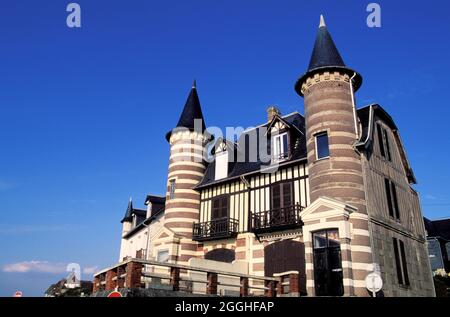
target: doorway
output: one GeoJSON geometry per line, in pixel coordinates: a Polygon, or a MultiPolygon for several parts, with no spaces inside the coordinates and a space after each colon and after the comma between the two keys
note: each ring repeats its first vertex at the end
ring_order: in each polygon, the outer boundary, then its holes
{"type": "Polygon", "coordinates": [[[314,273],[315,290],[316,296],[341,296],[344,294],[343,281],[343,275],[340,244],[339,239],[338,229],[328,229],[313,233],[313,251],[314,273]]]}

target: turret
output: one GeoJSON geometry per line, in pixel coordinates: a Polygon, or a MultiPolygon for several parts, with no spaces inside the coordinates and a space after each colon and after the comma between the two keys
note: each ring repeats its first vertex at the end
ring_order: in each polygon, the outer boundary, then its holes
{"type": "Polygon", "coordinates": [[[322,196],[334,197],[349,203],[358,208],[359,212],[365,213],[365,197],[363,183],[361,159],[354,147],[355,141],[359,138],[357,128],[358,124],[354,102],[354,92],[358,90],[362,82],[362,77],[356,72],[346,66],[325,24],[323,16],[321,16],[319,28],[308,69],[304,75],[297,81],[295,88],[298,94],[304,97],[307,146],[311,202],[322,196]]]}
{"type": "MultiPolygon", "coordinates": [[[[311,204],[331,201],[344,203],[351,211],[346,215],[345,209],[333,210],[327,210],[344,216],[340,222],[327,222],[325,218],[320,223],[320,230],[326,230],[338,227],[338,234],[340,239],[342,251],[342,261],[351,261],[359,265],[343,269],[344,285],[345,294],[363,296],[368,295],[363,283],[373,260],[372,258],[362,165],[362,155],[356,150],[355,145],[359,139],[358,123],[354,100],[354,94],[361,86],[362,78],[359,74],[346,66],[325,24],[323,16],[321,16],[319,28],[309,66],[306,72],[297,82],[295,88],[298,94],[304,97],[305,112],[307,155],[309,178],[309,187],[311,204]]],[[[318,225],[314,226],[304,218],[304,240],[308,246],[315,247],[312,242],[311,230],[318,230],[318,225]]],[[[312,264],[313,253],[306,253],[306,260],[312,264]]],[[[309,292],[314,293],[314,289],[310,287],[309,292]]],[[[319,269],[313,265],[313,270],[319,269]]],[[[314,276],[312,269],[310,274],[314,276]]],[[[325,210],[330,207],[324,206],[325,210]]]]}
{"type": "Polygon", "coordinates": [[[127,208],[125,212],[124,218],[121,220],[122,226],[122,237],[132,229],[133,215],[133,207],[132,198],[130,197],[127,208]]]}
{"type": "Polygon", "coordinates": [[[173,130],[166,134],[166,138],[170,144],[170,156],[167,183],[167,187],[165,211],[165,226],[174,232],[177,236],[186,239],[182,241],[181,251],[178,253],[176,261],[181,262],[186,262],[191,256],[182,252],[183,249],[193,250],[195,244],[192,240],[192,227],[194,222],[198,222],[200,209],[200,195],[197,191],[193,189],[201,180],[204,176],[205,166],[203,151],[208,138],[205,132],[205,124],[195,82],[195,80],[190,92],[177,125],[173,130]]]}

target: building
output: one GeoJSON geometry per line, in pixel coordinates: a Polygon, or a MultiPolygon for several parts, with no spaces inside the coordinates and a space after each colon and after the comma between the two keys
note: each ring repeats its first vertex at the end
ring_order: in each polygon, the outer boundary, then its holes
{"type": "Polygon", "coordinates": [[[427,235],[428,248],[431,266],[432,271],[435,272],[439,270],[445,270],[446,273],[450,273],[450,219],[431,220],[424,218],[425,227],[427,235]]]}
{"type": "Polygon", "coordinates": [[[157,202],[159,213],[135,209],[129,204],[123,223],[121,259],[130,256],[150,259],[188,265],[202,265],[202,261],[216,261],[229,264],[228,268],[253,275],[266,276],[292,271],[298,272],[301,280],[300,294],[310,296],[370,296],[365,284],[365,276],[374,271],[380,272],[383,282],[382,296],[435,296],[418,193],[412,187],[416,181],[394,120],[380,105],[374,103],[356,110],[355,94],[362,84],[362,76],[345,64],[322,18],[307,71],[296,81],[295,90],[304,100],[304,116],[297,112],[284,115],[275,107],[269,107],[266,121],[252,129],[244,131],[236,142],[214,137],[207,132],[195,82],[191,90],[177,125],[166,137],[170,145],[170,153],[166,195],[157,202]]]}

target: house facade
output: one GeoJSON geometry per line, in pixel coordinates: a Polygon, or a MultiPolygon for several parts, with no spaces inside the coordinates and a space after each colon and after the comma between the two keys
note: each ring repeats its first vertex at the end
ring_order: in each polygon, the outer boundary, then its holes
{"type": "Polygon", "coordinates": [[[419,197],[413,186],[416,181],[394,120],[379,104],[373,104],[357,109],[355,105],[355,94],[362,84],[362,76],[345,65],[322,17],[309,66],[296,83],[295,90],[304,101],[304,116],[297,112],[284,115],[274,105],[268,108],[266,121],[243,132],[236,141],[213,137],[207,131],[195,83],[190,92],[177,126],[166,135],[170,150],[166,195],[154,204],[147,199],[147,205],[157,205],[158,212],[154,214],[149,210],[135,210],[129,205],[124,218],[120,259],[128,257],[139,257],[188,265],[202,260],[236,264],[247,274],[265,276],[294,271],[300,275],[300,294],[308,296],[370,296],[364,279],[370,272],[378,272],[384,281],[380,296],[435,296],[419,197]]]}

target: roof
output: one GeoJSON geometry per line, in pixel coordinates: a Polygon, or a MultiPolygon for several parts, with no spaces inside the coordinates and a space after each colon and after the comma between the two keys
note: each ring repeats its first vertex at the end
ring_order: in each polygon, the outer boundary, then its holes
{"type": "Polygon", "coordinates": [[[433,237],[437,238],[439,237],[450,241],[450,218],[437,220],[430,220],[424,217],[424,222],[428,237],[433,237]]]}
{"type": "Polygon", "coordinates": [[[409,182],[412,184],[416,184],[416,179],[413,171],[407,158],[405,150],[400,135],[399,131],[394,121],[390,115],[378,104],[372,104],[357,110],[358,116],[360,120],[362,128],[360,141],[355,145],[361,148],[366,148],[370,147],[373,143],[373,139],[374,125],[377,119],[381,119],[385,124],[387,124],[392,131],[394,135],[395,142],[399,150],[403,166],[404,166],[405,172],[409,182]]]}
{"type": "MultiPolygon", "coordinates": [[[[272,124],[272,121],[256,127],[256,128],[244,131],[240,137],[235,148],[238,153],[236,154],[246,158],[241,162],[236,161],[229,164],[228,171],[228,177],[215,181],[215,161],[210,162],[205,170],[205,174],[202,180],[196,187],[197,188],[205,187],[214,184],[222,183],[234,179],[238,178],[241,176],[260,172],[263,168],[270,168],[270,164],[263,161],[265,159],[258,156],[255,161],[250,160],[248,153],[250,153],[248,140],[251,134],[252,135],[256,136],[258,145],[260,142],[260,135],[259,130],[272,124]]],[[[305,120],[303,116],[297,112],[280,117],[276,116],[273,120],[281,120],[296,132],[293,136],[295,140],[290,144],[294,144],[290,158],[279,165],[286,165],[300,159],[306,159],[306,143],[304,135],[305,127],[305,120]]],[[[268,142],[268,153],[270,153],[270,142],[268,142]]]]}
{"type": "Polygon", "coordinates": [[[354,85],[355,91],[358,90],[362,83],[362,77],[353,70],[346,66],[325,24],[323,16],[321,16],[320,24],[317,33],[313,50],[311,56],[309,65],[305,74],[302,75],[296,84],[295,89],[299,95],[303,95],[301,89],[303,82],[309,77],[320,71],[329,70],[329,71],[338,70],[342,71],[350,76],[356,75],[354,79],[354,85]]]}
{"type": "MultiPolygon", "coordinates": [[[[395,140],[398,146],[407,177],[411,183],[415,183],[416,181],[412,170],[407,159],[399,134],[398,129],[390,115],[378,104],[372,104],[356,110],[362,127],[360,141],[355,145],[363,149],[371,146],[372,142],[375,120],[377,118],[383,120],[392,130],[395,136],[395,140]]],[[[230,162],[228,168],[228,177],[219,180],[215,180],[215,161],[210,162],[206,168],[204,177],[196,187],[198,189],[233,180],[243,176],[259,173],[266,168],[269,169],[270,165],[259,158],[255,162],[251,162],[247,154],[243,162],[237,162],[236,158],[234,162],[230,162]]],[[[287,160],[279,164],[282,165],[288,165],[294,162],[307,159],[305,132],[305,119],[298,111],[284,116],[274,118],[287,124],[292,131],[295,131],[293,143],[294,147],[291,157],[287,160]]],[[[249,153],[249,142],[245,141],[250,133],[255,133],[259,145],[259,129],[263,127],[268,127],[272,125],[274,121],[260,125],[253,129],[247,130],[240,136],[235,148],[239,152],[243,151],[245,145],[245,153],[249,153]]],[[[270,150],[270,142],[268,142],[269,152],[270,150]]]]}
{"type": "Polygon", "coordinates": [[[164,212],[165,208],[165,204],[166,198],[164,197],[152,195],[147,195],[145,202],[146,205],[151,204],[151,216],[154,216],[160,213],[164,212]]]}
{"type": "MultiPolygon", "coordinates": [[[[195,124],[195,119],[200,119],[202,123],[202,132],[204,132],[206,128],[204,119],[199,99],[196,87],[196,83],[195,80],[191,89],[180,117],[178,123],[174,129],[188,129],[191,131],[193,131],[195,127],[194,122],[195,124]]],[[[171,135],[173,130],[167,133],[166,136],[167,141],[169,141],[171,135]]]]}
{"type": "Polygon", "coordinates": [[[138,220],[142,219],[143,216],[145,220],[146,214],[146,210],[134,208],[133,207],[132,199],[130,198],[125,214],[124,218],[121,220],[121,224],[122,223],[126,221],[132,221],[133,215],[136,215],[138,218],[138,220]]]}
{"type": "MultiPolygon", "coordinates": [[[[152,211],[152,215],[136,224],[137,225],[122,237],[125,239],[127,239],[143,229],[144,229],[154,220],[161,214],[163,213],[161,212],[153,213],[152,211]]],[[[165,209],[161,210],[164,211],[164,210],[165,209]]]]}

